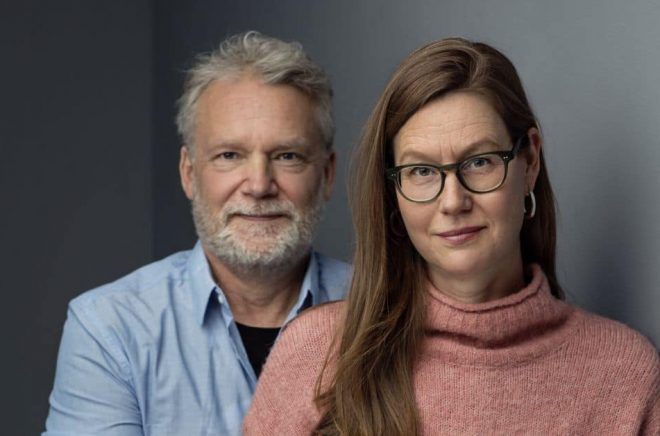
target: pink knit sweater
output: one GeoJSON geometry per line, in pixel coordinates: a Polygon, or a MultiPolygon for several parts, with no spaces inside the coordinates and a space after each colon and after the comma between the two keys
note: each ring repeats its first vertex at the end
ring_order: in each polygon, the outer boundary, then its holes
{"type": "MultiPolygon", "coordinates": [[[[427,331],[421,356],[414,369],[414,385],[422,431],[427,435],[481,435],[485,434],[564,435],[660,435],[660,359],[654,346],[641,335],[621,324],[580,310],[552,297],[545,277],[539,267],[533,266],[533,279],[525,289],[502,299],[475,305],[457,303],[431,287],[428,303],[427,331]]],[[[316,426],[321,416],[313,400],[316,381],[345,304],[335,303],[310,310],[291,324],[284,332],[268,359],[258,385],[252,406],[244,422],[245,435],[309,435],[316,426]]]]}

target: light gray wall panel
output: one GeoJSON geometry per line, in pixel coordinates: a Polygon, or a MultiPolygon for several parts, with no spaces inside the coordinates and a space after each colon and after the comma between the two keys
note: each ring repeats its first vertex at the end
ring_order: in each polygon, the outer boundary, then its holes
{"type": "MultiPolygon", "coordinates": [[[[545,134],[545,150],[560,209],[559,254],[559,277],[573,302],[631,325],[660,343],[660,256],[660,208],[656,200],[660,186],[660,84],[660,4],[656,1],[537,1],[415,0],[407,1],[377,0],[317,2],[291,1],[267,2],[242,0],[210,4],[180,2],[167,5],[169,19],[156,35],[178,35],[178,48],[167,55],[172,70],[194,52],[209,49],[228,34],[253,28],[282,38],[299,40],[331,76],[336,90],[337,145],[340,161],[339,182],[318,239],[318,246],[334,256],[350,259],[351,231],[343,182],[350,151],[359,138],[360,130],[391,72],[404,56],[419,45],[445,36],[461,36],[488,42],[506,53],[518,68],[545,134]]],[[[188,219],[187,204],[180,214],[188,219]]],[[[188,239],[194,238],[190,227],[188,239]]]]}

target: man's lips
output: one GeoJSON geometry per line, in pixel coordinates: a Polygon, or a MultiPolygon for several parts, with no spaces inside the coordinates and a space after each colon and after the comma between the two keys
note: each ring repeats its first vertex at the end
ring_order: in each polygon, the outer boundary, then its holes
{"type": "Polygon", "coordinates": [[[471,240],[477,236],[481,230],[485,229],[485,226],[473,226],[469,227],[465,227],[451,230],[436,234],[441,237],[446,241],[454,245],[459,245],[467,242],[471,240]]]}
{"type": "Polygon", "coordinates": [[[230,216],[230,218],[239,218],[252,221],[269,221],[281,218],[285,218],[287,215],[280,213],[258,214],[249,214],[235,213],[230,216]]]}

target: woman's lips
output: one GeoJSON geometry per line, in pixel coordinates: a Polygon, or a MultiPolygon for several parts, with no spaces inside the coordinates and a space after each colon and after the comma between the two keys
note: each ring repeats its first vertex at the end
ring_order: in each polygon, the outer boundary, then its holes
{"type": "Polygon", "coordinates": [[[452,230],[444,232],[437,234],[444,240],[452,245],[461,245],[473,240],[479,235],[480,231],[484,229],[484,226],[474,226],[472,227],[466,227],[452,230]]]}

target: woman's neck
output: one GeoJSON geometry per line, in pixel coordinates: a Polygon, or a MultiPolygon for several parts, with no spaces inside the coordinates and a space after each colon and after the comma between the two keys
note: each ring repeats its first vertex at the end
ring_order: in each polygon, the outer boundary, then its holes
{"type": "Polygon", "coordinates": [[[428,271],[429,279],[436,289],[448,297],[461,302],[469,304],[483,303],[505,297],[525,287],[525,283],[522,260],[519,258],[503,265],[499,263],[491,268],[481,271],[462,274],[453,274],[428,265],[428,271]]]}

